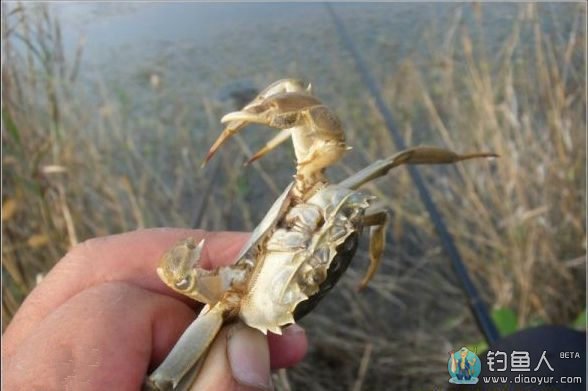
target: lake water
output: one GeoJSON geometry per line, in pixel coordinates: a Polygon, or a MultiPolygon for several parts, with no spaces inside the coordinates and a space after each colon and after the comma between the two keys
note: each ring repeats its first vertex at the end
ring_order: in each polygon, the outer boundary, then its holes
{"type": "MultiPolygon", "coordinates": [[[[61,23],[66,52],[72,57],[80,40],[84,41],[83,73],[108,79],[117,84],[156,72],[167,79],[168,86],[181,89],[186,86],[186,80],[198,78],[200,87],[211,93],[233,79],[253,79],[262,84],[271,81],[272,73],[279,77],[287,75],[311,79],[315,83],[333,83],[324,75],[326,63],[344,63],[348,55],[335,31],[332,20],[323,3],[123,3],[60,2],[50,4],[61,23]]],[[[452,43],[464,28],[472,33],[476,44],[478,30],[484,30],[484,38],[491,53],[493,44],[502,42],[511,30],[514,21],[524,13],[524,8],[514,4],[486,4],[476,7],[468,4],[410,3],[334,4],[363,55],[381,79],[392,73],[403,59],[415,53],[426,53],[452,43]],[[480,26],[476,22],[476,10],[483,16],[480,26]]],[[[566,31],[577,8],[574,4],[546,4],[538,6],[549,30],[566,31]]]]}

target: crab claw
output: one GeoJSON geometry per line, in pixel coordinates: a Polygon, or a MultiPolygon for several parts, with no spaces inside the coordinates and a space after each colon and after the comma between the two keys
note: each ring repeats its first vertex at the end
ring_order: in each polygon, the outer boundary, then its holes
{"type": "MultiPolygon", "coordinates": [[[[316,173],[320,174],[323,169],[331,165],[341,157],[347,150],[342,126],[336,115],[313,96],[300,92],[288,92],[274,95],[258,103],[249,105],[246,109],[225,115],[221,121],[228,124],[241,123],[256,123],[283,130],[289,130],[292,137],[297,163],[297,174],[310,181],[316,181],[316,173]]],[[[253,160],[260,158],[288,138],[288,133],[284,132],[274,137],[263,149],[254,155],[253,160]]]]}
{"type": "Polygon", "coordinates": [[[297,162],[296,174],[297,188],[300,191],[325,180],[323,176],[324,169],[340,159],[348,149],[346,144],[342,126],[340,121],[335,114],[315,97],[309,94],[311,86],[305,87],[299,82],[286,79],[268,87],[255,99],[241,110],[227,114],[221,119],[222,123],[226,124],[226,128],[210,149],[204,163],[208,161],[225,141],[249,124],[260,124],[282,130],[248,161],[251,162],[258,159],[288,139],[291,134],[297,162]],[[296,90],[283,92],[286,88],[296,90]]]}
{"type": "MultiPolygon", "coordinates": [[[[257,99],[246,106],[243,110],[229,113],[222,117],[221,122],[227,126],[210,149],[202,165],[205,165],[222,145],[231,137],[237,133],[247,125],[254,123],[261,124],[280,129],[287,129],[303,123],[307,116],[304,115],[304,111],[316,107],[324,107],[319,100],[314,97],[303,92],[287,92],[275,94],[264,99],[257,99]]],[[[283,138],[281,142],[286,141],[283,138]]]]}
{"type": "MultiPolygon", "coordinates": [[[[236,113],[245,113],[257,106],[268,98],[275,95],[287,92],[306,92],[308,95],[311,91],[311,84],[305,87],[302,81],[295,79],[281,79],[271,84],[258,94],[259,95],[243,108],[242,111],[236,113]]],[[[237,133],[250,122],[255,122],[244,119],[231,119],[230,114],[224,116],[221,122],[227,124],[222,133],[209,150],[206,157],[201,164],[202,168],[210,160],[221,146],[230,138],[237,133]]]]}

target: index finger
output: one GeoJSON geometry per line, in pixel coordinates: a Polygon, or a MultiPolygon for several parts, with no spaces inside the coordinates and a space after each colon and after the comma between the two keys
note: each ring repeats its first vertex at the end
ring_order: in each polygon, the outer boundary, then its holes
{"type": "Polygon", "coordinates": [[[138,231],[88,240],[75,247],[51,270],[38,287],[31,292],[5,331],[4,337],[14,346],[27,336],[34,327],[52,311],[80,292],[93,286],[104,282],[121,281],[130,283],[152,291],[178,297],[161,282],[155,271],[160,258],[167,249],[180,239],[191,237],[198,241],[205,238],[205,244],[201,256],[202,267],[208,268],[231,263],[249,236],[247,233],[225,232],[209,232],[202,230],[159,228],[138,231]]]}

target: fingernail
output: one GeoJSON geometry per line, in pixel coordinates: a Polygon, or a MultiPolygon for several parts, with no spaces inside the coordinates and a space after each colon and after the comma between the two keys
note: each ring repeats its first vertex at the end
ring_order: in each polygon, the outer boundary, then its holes
{"type": "Polygon", "coordinates": [[[233,377],[240,385],[250,386],[266,390],[272,389],[270,366],[270,360],[269,349],[266,336],[257,330],[253,329],[242,324],[239,324],[232,327],[228,334],[227,349],[228,357],[233,377]]]}
{"type": "Polygon", "coordinates": [[[282,335],[287,336],[294,336],[303,335],[305,334],[305,330],[300,326],[296,324],[293,324],[284,329],[282,335]]]}

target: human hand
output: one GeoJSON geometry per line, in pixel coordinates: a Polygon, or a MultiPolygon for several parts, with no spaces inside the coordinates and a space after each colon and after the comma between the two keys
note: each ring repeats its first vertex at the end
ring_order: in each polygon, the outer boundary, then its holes
{"type": "MultiPolygon", "coordinates": [[[[77,246],[64,257],[29,295],[5,331],[2,344],[3,386],[7,389],[135,390],[140,389],[145,375],[160,364],[184,330],[194,319],[201,305],[171,291],[160,281],[155,272],[160,256],[178,240],[190,236],[196,239],[207,238],[201,260],[203,268],[225,265],[231,262],[247,239],[248,234],[174,229],[150,229],[89,240],[77,246]]],[[[303,329],[295,325],[285,329],[283,336],[271,335],[266,336],[255,330],[241,325],[225,326],[212,345],[195,385],[198,390],[267,389],[271,387],[270,369],[295,365],[306,354],[307,342],[303,329]]]]}

